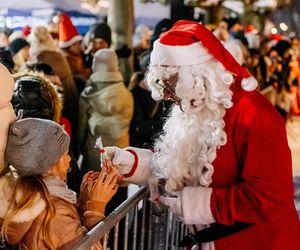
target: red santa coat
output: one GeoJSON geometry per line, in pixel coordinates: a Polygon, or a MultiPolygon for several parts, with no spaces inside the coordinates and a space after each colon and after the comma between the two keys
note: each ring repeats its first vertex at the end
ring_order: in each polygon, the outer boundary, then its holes
{"type": "MultiPolygon", "coordinates": [[[[240,82],[236,82],[232,87],[233,95],[233,107],[227,110],[224,119],[226,124],[225,129],[227,136],[227,143],[218,150],[216,159],[213,163],[214,168],[213,181],[210,188],[198,187],[185,187],[181,193],[182,211],[181,218],[185,224],[209,224],[216,223],[224,225],[232,225],[238,222],[254,224],[246,229],[214,241],[214,244],[208,244],[218,250],[300,250],[300,222],[294,205],[291,154],[287,141],[284,121],[268,100],[257,91],[247,92],[240,87],[240,82]]],[[[138,167],[134,173],[128,180],[134,183],[145,183],[151,174],[149,164],[152,152],[148,150],[134,149],[139,159],[138,167]]]]}
{"type": "Polygon", "coordinates": [[[226,126],[227,144],[218,150],[216,159],[213,163],[214,167],[213,182],[208,197],[206,191],[189,188],[183,192],[183,207],[184,217],[194,219],[196,225],[204,219],[200,217],[206,215],[209,222],[210,212],[217,224],[233,225],[236,221],[255,224],[239,232],[215,241],[215,249],[227,250],[292,250],[300,249],[300,225],[297,213],[294,205],[291,154],[287,141],[284,122],[272,105],[257,91],[246,92],[241,89],[240,84],[233,85],[233,107],[227,111],[224,118],[226,126]],[[203,202],[210,203],[209,209],[203,209],[203,202]],[[194,197],[203,195],[197,203],[194,197]],[[197,215],[196,210],[205,212],[197,215]]]}

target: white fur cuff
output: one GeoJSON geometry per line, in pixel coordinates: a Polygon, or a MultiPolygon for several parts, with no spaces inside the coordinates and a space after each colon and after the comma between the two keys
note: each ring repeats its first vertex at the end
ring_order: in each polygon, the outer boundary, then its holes
{"type": "Polygon", "coordinates": [[[215,221],[211,211],[210,205],[210,201],[213,188],[199,187],[184,187],[182,194],[182,205],[184,224],[200,224],[204,225],[214,223],[215,221]]]}
{"type": "Polygon", "coordinates": [[[138,164],[136,169],[132,176],[128,178],[124,178],[124,180],[128,181],[131,183],[139,185],[143,185],[147,184],[148,179],[152,176],[150,164],[153,153],[151,150],[129,147],[124,149],[129,149],[135,152],[137,155],[138,164]]]}

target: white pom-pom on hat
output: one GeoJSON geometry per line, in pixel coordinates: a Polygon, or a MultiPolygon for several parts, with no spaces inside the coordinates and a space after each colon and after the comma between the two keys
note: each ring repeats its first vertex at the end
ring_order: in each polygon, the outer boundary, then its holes
{"type": "Polygon", "coordinates": [[[242,88],[246,91],[252,91],[256,89],[258,85],[258,83],[256,79],[253,77],[251,76],[247,78],[243,78],[241,82],[241,84],[242,88]]]}

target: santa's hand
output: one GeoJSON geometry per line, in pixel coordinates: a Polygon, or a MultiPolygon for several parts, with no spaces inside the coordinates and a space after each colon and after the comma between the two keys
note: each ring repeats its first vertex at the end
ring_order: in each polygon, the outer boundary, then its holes
{"type": "Polygon", "coordinates": [[[126,174],[130,172],[134,164],[135,160],[134,155],[126,150],[125,149],[121,149],[117,147],[105,147],[105,150],[106,152],[109,156],[111,160],[113,165],[117,166],[120,175],[122,175],[126,174]]]}
{"type": "Polygon", "coordinates": [[[141,185],[146,184],[148,179],[151,175],[150,162],[152,154],[152,151],[138,148],[129,147],[125,149],[121,149],[117,147],[105,147],[105,150],[111,159],[113,165],[117,166],[118,172],[123,178],[125,180],[135,184],[141,185]]]}
{"type": "Polygon", "coordinates": [[[161,196],[159,198],[160,203],[164,204],[165,206],[169,207],[169,211],[176,215],[180,218],[182,218],[183,214],[182,207],[181,196],[181,192],[176,193],[176,196],[173,197],[161,196]]]}

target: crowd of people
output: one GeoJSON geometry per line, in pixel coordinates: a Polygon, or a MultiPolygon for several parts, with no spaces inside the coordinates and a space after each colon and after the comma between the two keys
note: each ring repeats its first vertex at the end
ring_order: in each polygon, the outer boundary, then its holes
{"type": "MultiPolygon", "coordinates": [[[[84,38],[80,35],[69,17],[64,13],[59,13],[55,22],[48,26],[25,27],[22,31],[12,31],[7,28],[0,31],[0,47],[1,77],[4,81],[0,88],[0,125],[2,136],[0,159],[0,198],[4,204],[0,210],[1,240],[7,246],[18,246],[22,249],[56,249],[60,247],[69,247],[127,198],[127,181],[143,186],[149,181],[153,201],[164,204],[187,224],[198,224],[195,236],[208,224],[215,225],[213,240],[215,247],[205,239],[198,242],[205,249],[239,249],[240,244],[249,245],[249,249],[267,249],[265,243],[277,249],[295,249],[300,230],[293,203],[290,154],[286,140],[284,124],[280,116],[286,120],[293,115],[300,115],[300,42],[297,36],[262,35],[252,26],[244,27],[236,21],[226,20],[217,25],[204,26],[195,22],[162,19],[152,30],[144,25],[136,27],[131,51],[125,46],[118,50],[111,49],[112,37],[110,26],[104,22],[93,24],[84,38]],[[125,82],[119,67],[119,57],[134,56],[134,71],[129,82],[125,82]],[[113,166],[101,168],[100,151],[94,146],[99,135],[112,159],[113,166]],[[218,225],[226,225],[232,233],[227,237],[218,234],[218,225]],[[158,180],[163,180],[165,193],[157,191],[158,180]],[[260,239],[261,248],[255,248],[257,234],[264,234],[260,239]],[[283,230],[290,230],[290,244],[283,230]],[[274,210],[283,212],[275,216],[274,210]],[[126,182],[119,181],[119,174],[126,182]],[[277,224],[283,228],[275,230],[277,224]],[[271,240],[276,235],[278,240],[271,240]]],[[[102,249],[100,242],[93,247],[102,249]]]]}

